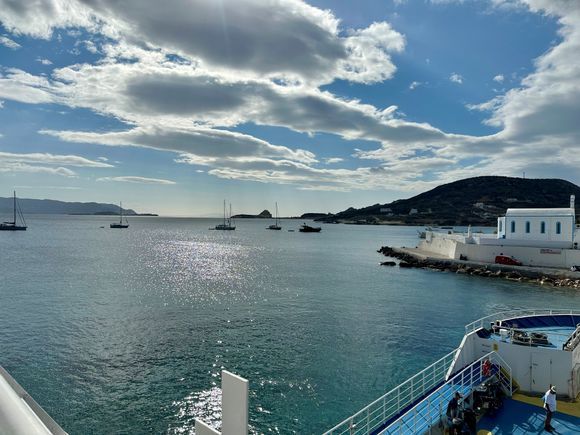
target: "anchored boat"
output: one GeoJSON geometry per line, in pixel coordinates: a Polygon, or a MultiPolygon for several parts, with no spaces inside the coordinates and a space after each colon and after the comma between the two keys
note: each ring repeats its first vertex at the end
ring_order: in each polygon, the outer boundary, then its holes
{"type": "Polygon", "coordinates": [[[217,230],[228,231],[232,231],[236,229],[236,225],[232,225],[232,221],[231,204],[230,205],[230,209],[229,216],[226,217],[226,202],[224,199],[223,208],[223,223],[217,225],[212,229],[217,230]]]}
{"type": "Polygon", "coordinates": [[[267,229],[272,230],[281,230],[282,228],[278,223],[279,219],[278,218],[278,206],[276,201],[275,210],[275,223],[271,225],[268,226],[267,229]]]}
{"type": "Polygon", "coordinates": [[[129,227],[129,225],[127,220],[125,217],[125,223],[123,223],[123,213],[122,202],[120,202],[119,211],[120,209],[119,222],[117,223],[112,223],[110,224],[110,228],[120,229],[124,229],[129,227]]]}
{"type": "Polygon", "coordinates": [[[321,231],[321,227],[314,227],[310,226],[305,223],[300,227],[299,231],[301,232],[308,233],[312,233],[319,232],[321,231]]]}
{"type": "Polygon", "coordinates": [[[16,192],[14,190],[13,197],[13,220],[0,223],[0,231],[23,231],[27,230],[27,226],[21,209],[18,204],[16,196],[16,192]],[[20,225],[17,219],[18,216],[20,223],[20,225]]]}

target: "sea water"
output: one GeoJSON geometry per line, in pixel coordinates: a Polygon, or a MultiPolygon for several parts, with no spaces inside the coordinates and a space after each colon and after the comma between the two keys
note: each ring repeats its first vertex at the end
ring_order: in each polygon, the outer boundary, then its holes
{"type": "Polygon", "coordinates": [[[324,225],[321,233],[298,233],[299,220],[282,220],[282,231],[267,231],[268,220],[238,220],[236,231],[210,231],[218,219],[130,218],[130,229],[108,229],[115,217],[31,216],[27,233],[0,233],[0,362],[67,432],[74,434],[193,433],[195,416],[214,423],[220,421],[220,373],[223,367],[250,380],[250,423],[255,433],[319,433],[333,426],[411,375],[458,346],[466,323],[497,311],[516,308],[580,308],[578,291],[431,271],[378,266],[385,258],[375,251],[382,246],[415,246],[418,241],[415,227],[324,225]]]}

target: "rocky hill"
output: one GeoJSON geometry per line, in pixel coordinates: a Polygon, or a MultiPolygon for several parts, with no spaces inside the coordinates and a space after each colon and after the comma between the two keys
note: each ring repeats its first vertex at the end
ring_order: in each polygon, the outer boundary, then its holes
{"type": "Polygon", "coordinates": [[[485,176],[466,179],[443,185],[408,199],[398,200],[390,203],[378,204],[359,209],[350,208],[334,215],[322,218],[318,220],[350,223],[381,224],[436,225],[496,225],[498,215],[504,214],[507,208],[524,208],[569,207],[570,195],[575,194],[580,203],[580,187],[563,179],[529,179],[493,176],[485,176]]]}

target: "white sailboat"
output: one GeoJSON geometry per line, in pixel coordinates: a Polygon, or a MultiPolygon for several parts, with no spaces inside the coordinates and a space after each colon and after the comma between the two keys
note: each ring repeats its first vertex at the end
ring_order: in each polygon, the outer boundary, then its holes
{"type": "Polygon", "coordinates": [[[110,224],[110,228],[121,229],[128,228],[129,226],[127,219],[125,217],[125,223],[123,223],[123,213],[122,202],[120,202],[120,206],[119,207],[120,211],[119,218],[119,222],[117,223],[112,223],[110,224]]]}
{"type": "Polygon", "coordinates": [[[20,208],[18,205],[15,191],[14,190],[13,199],[13,220],[0,223],[0,231],[26,231],[27,227],[24,217],[20,208]],[[17,217],[21,218],[20,219],[21,223],[19,226],[17,221],[17,217]]]}
{"type": "Polygon", "coordinates": [[[226,217],[226,202],[224,199],[223,210],[223,223],[217,225],[212,229],[217,230],[222,230],[229,231],[234,230],[236,229],[235,225],[232,225],[231,210],[231,203],[230,206],[230,211],[229,216],[226,217]]]}
{"type": "Polygon", "coordinates": [[[272,230],[280,230],[283,228],[279,225],[278,212],[278,206],[276,201],[276,204],[275,209],[276,207],[275,214],[275,223],[271,225],[268,226],[267,229],[272,230]]]}

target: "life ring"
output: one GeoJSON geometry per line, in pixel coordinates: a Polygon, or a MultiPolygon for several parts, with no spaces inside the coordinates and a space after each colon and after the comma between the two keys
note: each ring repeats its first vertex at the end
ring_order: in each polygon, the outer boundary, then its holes
{"type": "Polygon", "coordinates": [[[482,369],[482,373],[484,377],[487,377],[491,375],[491,364],[489,360],[486,360],[483,364],[482,369]]]}

